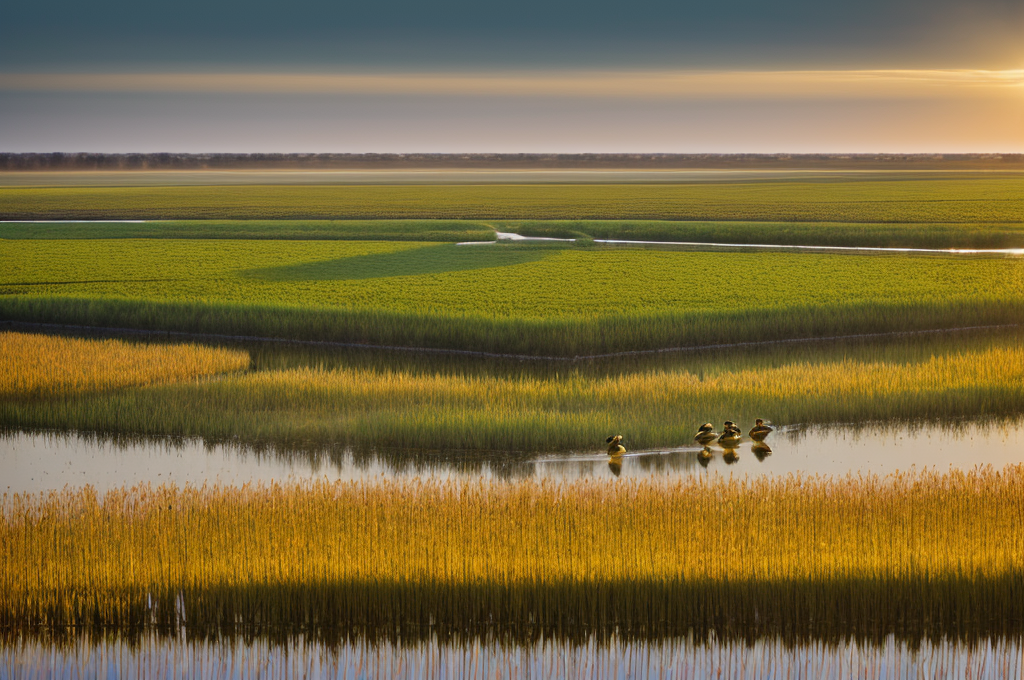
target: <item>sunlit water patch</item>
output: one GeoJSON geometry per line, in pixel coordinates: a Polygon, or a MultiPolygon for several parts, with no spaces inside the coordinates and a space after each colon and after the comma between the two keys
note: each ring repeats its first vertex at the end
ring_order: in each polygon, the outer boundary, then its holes
{"type": "Polygon", "coordinates": [[[207,481],[228,484],[296,480],[351,480],[390,477],[518,479],[522,478],[575,479],[585,477],[673,477],[714,474],[744,476],[882,474],[927,468],[943,472],[950,469],[969,470],[982,465],[1003,466],[1024,461],[1024,420],[965,422],[941,426],[933,424],[812,427],[783,426],[760,444],[745,437],[737,447],[725,448],[714,443],[706,449],[691,441],[657,450],[633,451],[612,459],[599,447],[589,452],[537,454],[514,452],[429,452],[404,450],[294,449],[270,446],[261,451],[229,444],[210,444],[198,439],[146,438],[108,438],[70,433],[9,432],[0,436],[0,465],[4,472],[0,493],[36,492],[90,484],[100,490],[141,483],[202,484],[207,481]]]}
{"type": "Polygon", "coordinates": [[[681,679],[812,678],[826,680],[887,680],[947,678],[998,679],[1020,678],[1024,668],[1020,640],[986,640],[968,644],[950,641],[926,642],[917,647],[889,638],[879,643],[842,642],[838,643],[808,642],[792,645],[768,638],[749,642],[697,642],[690,640],[639,643],[619,641],[578,644],[545,641],[524,645],[472,641],[456,644],[435,641],[401,644],[352,641],[332,646],[298,639],[281,645],[259,639],[186,642],[180,638],[145,637],[130,643],[118,640],[92,641],[77,639],[60,643],[21,640],[0,644],[0,678],[199,678],[548,678],[681,679]]]}

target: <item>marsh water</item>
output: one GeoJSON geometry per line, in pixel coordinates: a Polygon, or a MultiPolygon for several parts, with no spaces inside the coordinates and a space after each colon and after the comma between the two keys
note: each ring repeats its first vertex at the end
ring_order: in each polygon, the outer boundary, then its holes
{"type": "Polygon", "coordinates": [[[180,638],[145,637],[138,641],[78,639],[62,643],[19,640],[0,644],[0,680],[27,678],[340,678],[530,678],[693,679],[802,678],[826,680],[893,680],[931,678],[1014,679],[1024,673],[1020,640],[979,641],[971,643],[945,640],[914,645],[890,637],[876,642],[841,641],[828,643],[811,641],[789,644],[777,639],[761,639],[751,642],[668,640],[653,643],[616,640],[569,643],[550,640],[518,645],[472,640],[456,643],[433,640],[408,643],[348,641],[334,645],[295,639],[280,644],[257,640],[184,641],[180,638]]]}
{"type": "MultiPolygon", "coordinates": [[[[622,432],[627,454],[610,460],[603,440],[571,452],[364,449],[335,445],[284,446],[269,442],[259,445],[189,439],[66,432],[0,430],[0,493],[39,492],[89,484],[100,490],[142,483],[204,484],[324,479],[328,481],[409,477],[522,479],[633,478],[667,478],[703,475],[748,476],[887,474],[914,469],[941,472],[1024,462],[1024,417],[1013,418],[816,425],[783,422],[760,446],[745,436],[735,449],[713,445],[706,451],[689,437],[658,449],[639,449],[631,444],[628,431],[622,432]]],[[[915,361],[955,351],[996,345],[1018,336],[1018,329],[885,340],[861,340],[802,345],[786,345],[626,358],[573,365],[485,359],[461,356],[418,356],[410,353],[367,350],[314,348],[287,344],[230,344],[249,350],[254,371],[310,366],[437,374],[555,377],[578,372],[597,377],[635,372],[682,370],[695,374],[774,366],[796,361],[885,358],[891,361],[915,361]]],[[[744,431],[752,424],[740,423],[744,431]]]]}
{"type": "Polygon", "coordinates": [[[762,446],[747,439],[734,449],[712,445],[702,457],[703,447],[688,441],[674,448],[634,451],[612,460],[597,444],[591,452],[555,453],[356,450],[346,447],[303,449],[269,448],[262,450],[194,439],[106,437],[71,433],[39,432],[8,432],[0,435],[0,467],[4,472],[0,493],[39,492],[89,484],[100,490],[142,483],[200,484],[217,482],[227,484],[297,480],[347,480],[412,477],[431,478],[569,479],[585,478],[666,478],[699,475],[753,476],[879,474],[927,468],[941,472],[1024,462],[1024,420],[997,420],[938,424],[807,427],[787,426],[771,434],[762,446]]]}

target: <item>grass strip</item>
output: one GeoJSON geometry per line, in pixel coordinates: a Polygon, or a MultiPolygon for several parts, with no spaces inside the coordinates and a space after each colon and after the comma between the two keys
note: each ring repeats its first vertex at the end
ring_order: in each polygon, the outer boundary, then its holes
{"type": "MultiPolygon", "coordinates": [[[[710,243],[802,245],[857,247],[999,249],[1024,247],[1024,224],[827,223],[815,222],[691,222],[639,220],[531,220],[493,223],[499,230],[529,236],[586,239],[611,239],[710,243]]],[[[140,223],[111,222],[67,223],[12,222],[0,224],[0,239],[274,239],[297,240],[402,240],[448,242],[495,240],[495,233],[488,225],[472,221],[447,220],[171,220],[140,223]]]]}
{"type": "Polygon", "coordinates": [[[851,247],[921,248],[940,249],[1003,249],[1024,247],[1024,224],[963,224],[881,223],[748,222],[605,220],[548,221],[534,220],[496,223],[501,230],[528,236],[562,238],[744,244],[800,245],[851,247]]]}
{"type": "Polygon", "coordinates": [[[121,222],[51,223],[16,222],[0,224],[0,239],[191,239],[360,240],[390,240],[436,242],[481,241],[495,240],[494,230],[477,222],[449,220],[198,220],[169,220],[155,222],[127,223],[121,222]]]}
{"type": "Polygon", "coordinates": [[[425,348],[460,349],[500,354],[571,357],[609,353],[806,338],[815,338],[1024,323],[1024,301],[980,300],[952,300],[947,302],[838,304],[770,309],[724,310],[606,316],[576,319],[496,319],[478,315],[369,310],[322,309],[251,304],[197,303],[39,296],[0,296],[0,320],[132,329],[425,348]]]}

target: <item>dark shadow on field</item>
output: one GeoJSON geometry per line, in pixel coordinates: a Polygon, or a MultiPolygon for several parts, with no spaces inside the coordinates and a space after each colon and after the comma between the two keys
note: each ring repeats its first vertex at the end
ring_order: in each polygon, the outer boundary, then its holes
{"type": "Polygon", "coordinates": [[[549,248],[498,245],[460,246],[445,244],[395,252],[364,255],[331,260],[249,270],[240,273],[244,277],[278,281],[329,280],[354,280],[439,273],[511,266],[542,260],[550,252],[549,248]]]}

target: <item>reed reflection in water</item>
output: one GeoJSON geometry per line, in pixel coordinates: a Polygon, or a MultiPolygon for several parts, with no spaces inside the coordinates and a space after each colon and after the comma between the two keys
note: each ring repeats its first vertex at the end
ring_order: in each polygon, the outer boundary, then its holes
{"type": "Polygon", "coordinates": [[[928,678],[1016,679],[1024,673],[1020,639],[981,640],[970,644],[946,640],[911,647],[890,637],[880,644],[807,642],[790,646],[777,639],[759,639],[753,642],[698,643],[684,639],[647,643],[591,640],[579,646],[546,639],[525,647],[473,639],[457,645],[432,641],[409,644],[373,643],[361,639],[331,646],[296,638],[282,644],[260,638],[249,640],[186,641],[180,637],[149,636],[134,640],[76,638],[59,642],[24,640],[0,644],[0,680],[31,678],[117,677],[122,678],[496,678],[677,678],[682,679],[811,678],[833,680],[892,680],[928,678]]]}

